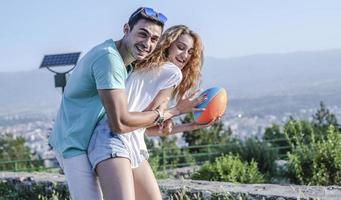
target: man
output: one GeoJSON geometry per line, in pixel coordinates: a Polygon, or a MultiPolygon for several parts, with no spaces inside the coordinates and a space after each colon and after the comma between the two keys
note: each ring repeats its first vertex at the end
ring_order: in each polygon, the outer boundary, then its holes
{"type": "Polygon", "coordinates": [[[141,60],[151,53],[154,49],[162,32],[163,26],[167,19],[163,14],[155,12],[152,8],[139,8],[130,17],[128,23],[124,25],[123,30],[124,34],[123,38],[117,41],[108,40],[92,49],[79,61],[66,86],[58,114],[51,134],[48,141],[56,153],[57,158],[64,171],[72,199],[89,199],[93,200],[102,198],[100,190],[96,178],[91,169],[86,153],[88,144],[95,126],[102,118],[106,111],[109,120],[110,128],[117,133],[122,133],[150,125],[155,122],[159,123],[163,122],[164,116],[168,118],[180,114],[176,108],[164,111],[162,109],[140,113],[128,112],[127,105],[127,100],[125,94],[125,81],[132,70],[131,63],[136,60],[141,60]]]}

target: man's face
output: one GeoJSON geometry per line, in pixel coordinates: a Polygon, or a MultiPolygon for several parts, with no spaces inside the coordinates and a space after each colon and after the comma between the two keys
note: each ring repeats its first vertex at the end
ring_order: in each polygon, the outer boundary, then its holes
{"type": "Polygon", "coordinates": [[[151,53],[155,48],[160,37],[162,30],[162,28],[158,25],[149,21],[142,19],[141,19],[134,25],[133,29],[126,33],[126,38],[128,51],[131,56],[137,60],[141,60],[143,59],[151,53]]]}

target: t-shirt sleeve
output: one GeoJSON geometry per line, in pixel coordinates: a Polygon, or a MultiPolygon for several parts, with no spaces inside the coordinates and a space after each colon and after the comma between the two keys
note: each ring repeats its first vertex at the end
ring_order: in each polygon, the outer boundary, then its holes
{"type": "Polygon", "coordinates": [[[127,77],[127,73],[124,64],[113,55],[108,53],[102,56],[96,60],[92,67],[93,74],[95,79],[97,89],[124,89],[125,87],[125,82],[127,77]]]}
{"type": "Polygon", "coordinates": [[[173,65],[166,65],[160,77],[163,80],[161,85],[160,89],[164,89],[172,87],[177,87],[180,83],[182,79],[182,75],[181,71],[177,66],[173,65]]]}

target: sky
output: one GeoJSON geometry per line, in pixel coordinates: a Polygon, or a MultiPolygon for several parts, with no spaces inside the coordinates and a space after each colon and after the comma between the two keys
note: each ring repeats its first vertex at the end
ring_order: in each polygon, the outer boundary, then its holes
{"type": "Polygon", "coordinates": [[[158,1],[146,0],[142,1],[124,0],[102,0],[98,1],[78,0],[58,0],[53,1],[39,0],[24,1],[14,0],[0,1],[0,72],[9,72],[38,69],[44,55],[81,51],[83,55],[94,46],[109,38],[120,39],[123,35],[123,26],[127,21],[131,13],[141,6],[151,7],[169,17],[165,28],[179,24],[185,24],[198,33],[202,38],[205,49],[205,56],[221,58],[227,58],[258,54],[283,53],[301,51],[315,51],[333,49],[341,49],[341,0],[233,0],[180,0],[158,1]]]}

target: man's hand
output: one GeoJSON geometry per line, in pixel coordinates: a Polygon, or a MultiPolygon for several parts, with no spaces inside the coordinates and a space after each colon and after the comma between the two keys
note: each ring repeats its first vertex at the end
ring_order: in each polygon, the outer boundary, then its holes
{"type": "Polygon", "coordinates": [[[222,117],[218,117],[205,124],[200,124],[194,121],[193,123],[192,121],[192,124],[194,128],[194,130],[198,129],[205,128],[212,126],[214,123],[218,122],[221,118],[222,117]]]}
{"type": "Polygon", "coordinates": [[[171,134],[173,127],[173,123],[172,119],[170,119],[166,120],[160,127],[159,125],[159,131],[162,135],[163,136],[167,136],[171,134]]]}

